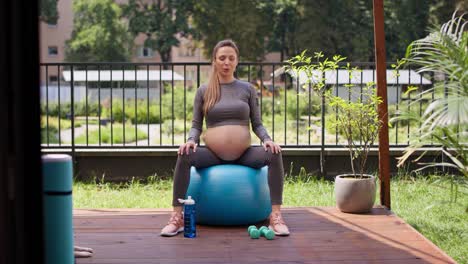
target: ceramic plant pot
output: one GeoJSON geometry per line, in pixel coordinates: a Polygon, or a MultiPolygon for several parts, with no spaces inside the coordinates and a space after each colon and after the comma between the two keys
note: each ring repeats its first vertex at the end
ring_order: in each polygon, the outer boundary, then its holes
{"type": "Polygon", "coordinates": [[[375,177],[371,175],[364,175],[361,179],[360,175],[344,174],[335,177],[335,184],[334,188],[337,207],[338,207],[340,211],[348,213],[365,213],[371,210],[375,201],[376,190],[375,177]]]}

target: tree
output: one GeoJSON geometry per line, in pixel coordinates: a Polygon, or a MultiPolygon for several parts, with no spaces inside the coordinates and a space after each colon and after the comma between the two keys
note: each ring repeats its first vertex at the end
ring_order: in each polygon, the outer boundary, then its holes
{"type": "Polygon", "coordinates": [[[129,61],[129,49],[131,42],[126,26],[119,20],[121,13],[120,7],[111,0],[75,0],[73,4],[74,18],[74,28],[70,39],[66,42],[65,53],[66,61],[81,62],[104,62],[129,61]]]}
{"type": "Polygon", "coordinates": [[[458,9],[460,14],[464,12],[468,11],[468,2],[465,0],[432,0],[428,1],[431,3],[429,14],[429,25],[432,26],[439,27],[451,18],[454,10],[458,9]]]}
{"type": "Polygon", "coordinates": [[[195,26],[199,31],[202,38],[204,52],[206,57],[211,57],[211,51],[218,41],[229,38],[236,42],[241,52],[240,56],[242,60],[262,60],[266,51],[266,38],[271,30],[271,18],[259,8],[259,1],[225,0],[227,1],[209,0],[198,0],[194,5],[193,19],[195,26]]]}
{"type": "Polygon", "coordinates": [[[411,0],[390,0],[385,2],[386,12],[386,42],[390,44],[387,47],[387,57],[389,61],[395,61],[405,55],[406,47],[414,40],[424,37],[429,27],[429,13],[431,8],[430,1],[424,1],[418,2],[411,0]]]}
{"type": "Polygon", "coordinates": [[[173,46],[179,46],[179,41],[176,34],[182,36],[195,35],[194,29],[190,27],[189,20],[192,7],[191,1],[177,0],[161,0],[155,1],[131,0],[126,4],[122,5],[123,9],[123,16],[128,19],[129,30],[135,38],[139,33],[146,34],[146,39],[144,45],[151,48],[159,53],[163,62],[169,62],[171,59],[171,50],[173,46]]]}
{"type": "MultiPolygon", "coordinates": [[[[312,1],[298,0],[296,9],[299,15],[294,16],[298,26],[294,32],[294,36],[288,39],[294,39],[297,44],[297,48],[294,54],[298,53],[297,49],[301,50],[306,49],[313,51],[322,51],[327,57],[336,54],[345,54],[352,61],[374,61],[373,38],[373,10],[372,1],[336,0],[320,0],[312,1]]],[[[393,61],[404,56],[407,47],[411,42],[424,36],[432,23],[448,19],[452,11],[457,7],[462,11],[467,7],[466,1],[458,0],[434,0],[418,2],[411,0],[385,0],[385,23],[387,59],[393,61]]],[[[277,5],[286,4],[288,0],[276,0],[277,5]]]]}
{"type": "Polygon", "coordinates": [[[349,60],[356,61],[369,61],[373,56],[373,36],[372,1],[336,0],[318,0],[316,1],[300,1],[299,3],[303,9],[303,16],[299,22],[299,26],[297,32],[297,41],[300,50],[306,49],[310,51],[322,51],[326,57],[330,57],[336,54],[345,54],[349,60]]]}
{"type": "Polygon", "coordinates": [[[299,53],[297,39],[297,31],[299,24],[299,22],[302,16],[298,0],[279,0],[273,1],[269,0],[259,1],[259,8],[268,16],[270,16],[272,29],[271,34],[268,38],[267,51],[280,51],[280,60],[283,61],[290,56],[299,53]]]}

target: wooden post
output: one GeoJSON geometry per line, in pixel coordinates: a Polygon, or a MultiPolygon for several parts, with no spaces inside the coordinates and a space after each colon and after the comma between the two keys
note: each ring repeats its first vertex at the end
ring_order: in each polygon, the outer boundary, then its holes
{"type": "Polygon", "coordinates": [[[386,82],[386,54],[385,43],[384,20],[384,15],[383,0],[373,0],[374,31],[375,54],[377,78],[377,95],[381,97],[383,101],[378,107],[378,114],[379,118],[382,122],[382,126],[379,133],[379,166],[380,188],[380,198],[381,204],[389,209],[391,208],[390,191],[389,158],[389,148],[388,125],[387,85],[386,82]]]}

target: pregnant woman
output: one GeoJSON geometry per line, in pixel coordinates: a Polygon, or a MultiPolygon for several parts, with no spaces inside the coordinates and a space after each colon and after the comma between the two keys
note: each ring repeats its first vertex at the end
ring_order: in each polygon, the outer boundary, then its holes
{"type": "Polygon", "coordinates": [[[234,74],[239,58],[239,52],[235,43],[231,40],[224,40],[217,43],[212,52],[211,61],[212,65],[208,85],[202,85],[197,91],[194,103],[192,126],[189,135],[188,141],[179,147],[174,179],[173,196],[173,211],[168,223],[161,231],[161,236],[173,236],[183,231],[184,221],[183,223],[182,204],[178,203],[178,198],[184,198],[190,181],[190,167],[202,168],[220,164],[238,164],[258,169],[268,164],[268,181],[272,206],[272,211],[269,217],[270,227],[278,235],[289,235],[289,230],[282,218],[281,211],[284,172],[280,146],[272,141],[262,124],[260,114],[259,104],[256,91],[249,83],[235,79],[234,74]],[[251,140],[249,123],[254,132],[262,142],[264,146],[251,146],[251,140]],[[197,147],[200,138],[204,117],[206,121],[206,130],[203,137],[206,147],[197,147]]]}

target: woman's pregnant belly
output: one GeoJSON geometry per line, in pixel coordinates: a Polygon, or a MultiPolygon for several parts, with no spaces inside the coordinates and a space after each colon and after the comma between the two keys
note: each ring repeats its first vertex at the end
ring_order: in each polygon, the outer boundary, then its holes
{"type": "Polygon", "coordinates": [[[226,126],[221,126],[209,128],[206,131],[203,139],[207,147],[212,151],[220,158],[224,160],[234,160],[238,159],[251,144],[251,140],[249,128],[248,126],[234,125],[224,125],[226,126]]]}

